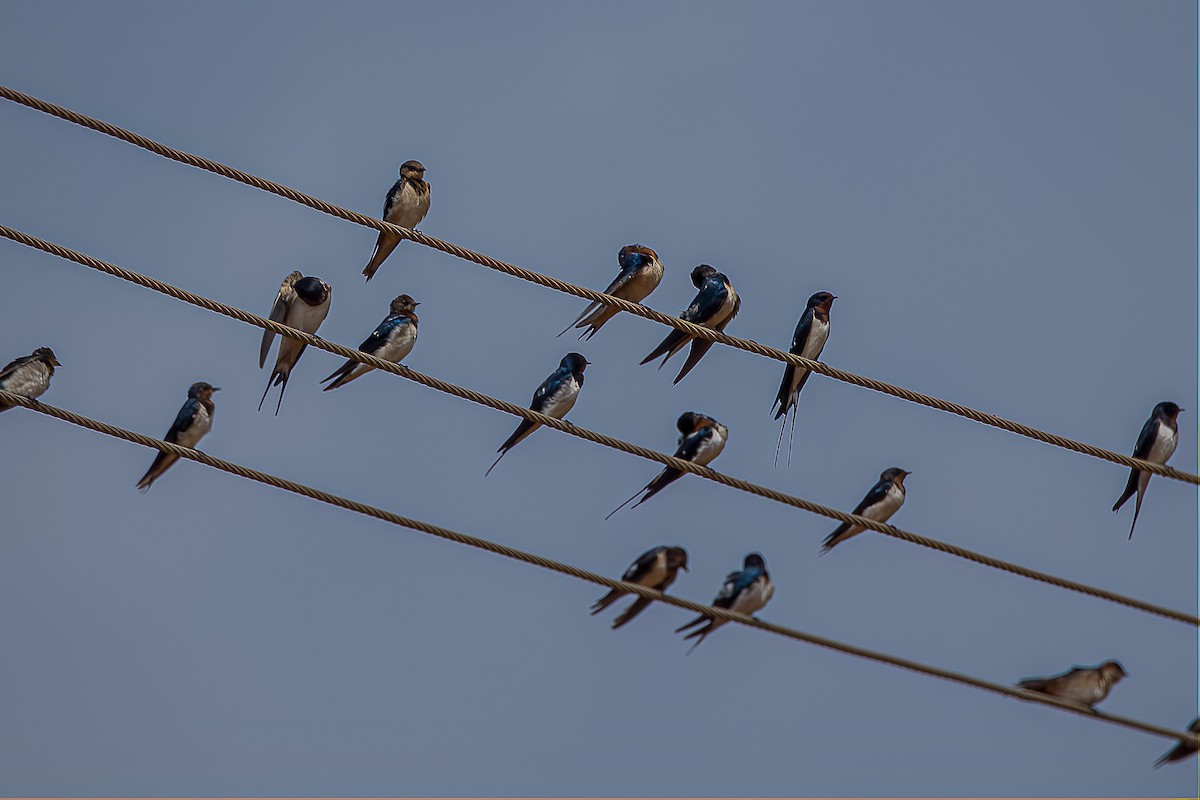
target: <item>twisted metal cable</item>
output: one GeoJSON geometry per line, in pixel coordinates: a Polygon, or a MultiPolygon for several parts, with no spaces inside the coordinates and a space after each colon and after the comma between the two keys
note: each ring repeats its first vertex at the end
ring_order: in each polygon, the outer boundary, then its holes
{"type": "Polygon", "coordinates": [[[850,522],[894,538],[1027,578],[1195,626],[1200,628],[1200,616],[1168,608],[1022,566],[823,505],[718,472],[710,468],[593,431],[512,403],[423,374],[412,369],[323,339],[149,277],[7,227],[0,225],[0,235],[28,246],[254,326],[301,341],[312,347],[394,374],[438,391],[535,422],[585,440],[696,475],[729,487],[842,522],[850,522]]]}
{"type": "Polygon", "coordinates": [[[757,618],[676,597],[637,584],[620,581],[573,565],[395,513],[209,455],[203,452],[163,441],[0,390],[0,400],[112,437],[185,458],[218,470],[360,514],[599,585],[683,609],[709,618],[728,621],[839,652],[1022,700],[1056,708],[1195,746],[1200,740],[1196,735],[1100,711],[1054,697],[981,679],[841,642],[761,620],[757,618]]]}
{"type": "Polygon", "coordinates": [[[1200,476],[1165,466],[1131,458],[1122,454],[1045,431],[956,403],[846,371],[749,340],[714,331],[646,307],[511,264],[417,231],[405,228],[332,204],[291,188],[205,158],[169,147],[141,135],[5,86],[0,85],[0,97],[129,143],[171,160],[205,170],[276,195],[321,212],[369,228],[392,233],[403,238],[522,280],[621,310],[670,327],[701,339],[715,342],[819,373],[838,380],[972,420],[976,422],[1127,467],[1132,467],[1177,480],[1200,485],[1200,476]]]}

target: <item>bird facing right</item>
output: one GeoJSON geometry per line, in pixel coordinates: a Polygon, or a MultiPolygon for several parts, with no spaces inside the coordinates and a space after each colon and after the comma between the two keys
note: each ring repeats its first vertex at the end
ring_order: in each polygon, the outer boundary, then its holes
{"type": "MultiPolygon", "coordinates": [[[[383,214],[383,221],[405,228],[414,229],[428,213],[430,205],[430,184],[424,180],[425,166],[418,161],[410,160],[402,164],[399,171],[399,177],[387,194],[383,214]]],[[[363,270],[366,281],[370,281],[378,269],[402,240],[402,236],[386,231],[380,231],[371,259],[363,270]]]]}
{"type": "MultiPolygon", "coordinates": [[[[912,473],[899,468],[889,468],[881,473],[879,480],[856,507],[852,513],[882,523],[886,522],[903,504],[906,498],[906,490],[903,480],[912,473]]],[[[830,551],[836,545],[868,529],[850,522],[844,522],[824,540],[820,552],[821,556],[830,551]]]]}
{"type": "MultiPolygon", "coordinates": [[[[830,333],[830,314],[832,302],[838,298],[827,291],[814,293],[808,300],[806,307],[796,327],[789,353],[811,360],[819,359],[830,333]]],[[[792,430],[794,434],[796,404],[799,394],[811,373],[809,369],[786,364],[773,408],[776,420],[783,418],[775,456],[776,467],[788,412],[792,411],[792,430]]],[[[788,463],[791,457],[791,440],[789,440],[788,463]]]]}
{"type": "MultiPolygon", "coordinates": [[[[1164,465],[1176,449],[1178,438],[1177,416],[1182,410],[1176,403],[1165,401],[1157,404],[1140,432],[1132,457],[1155,463],[1164,465]]],[[[1130,474],[1123,492],[1112,508],[1113,513],[1117,511],[1136,493],[1135,511],[1129,534],[1131,540],[1151,474],[1132,467],[1130,474]]]]}
{"type": "MultiPolygon", "coordinates": [[[[412,350],[418,336],[418,319],[414,309],[420,304],[408,295],[404,294],[392,299],[389,308],[389,314],[359,346],[360,351],[394,363],[400,363],[412,350]]],[[[375,368],[349,358],[345,363],[320,382],[330,382],[322,391],[328,391],[345,385],[375,368]]]]}
{"type": "MultiPolygon", "coordinates": [[[[679,568],[688,571],[688,554],[683,547],[658,546],[644,553],[626,570],[621,579],[624,582],[636,584],[664,592],[675,582],[679,568]]],[[[638,596],[628,608],[614,619],[611,629],[618,629],[638,615],[651,604],[651,600],[638,596]]],[[[590,614],[594,615],[607,608],[627,593],[619,589],[613,589],[592,605],[590,614]]]]}
{"type": "MultiPolygon", "coordinates": [[[[562,358],[558,368],[543,381],[533,395],[529,409],[562,420],[573,407],[584,382],[584,372],[589,363],[582,354],[571,352],[562,358]]],[[[509,451],[539,428],[543,423],[523,419],[516,429],[497,451],[499,455],[485,473],[485,478],[509,451]]]]}
{"type": "MultiPolygon", "coordinates": [[[[0,369],[0,389],[10,393],[33,399],[40,397],[49,388],[51,379],[54,373],[54,368],[61,365],[49,347],[39,347],[31,355],[17,358],[0,369]]],[[[10,409],[13,405],[0,401],[0,412],[10,409]]]]}
{"type": "MultiPolygon", "coordinates": [[[[211,429],[215,407],[212,397],[213,393],[221,390],[205,382],[196,382],[189,387],[188,398],[180,409],[174,422],[164,438],[166,442],[194,449],[200,441],[211,429]]],[[[181,457],[160,451],[151,466],[138,482],[137,487],[143,493],[181,457]]]]}
{"type": "Polygon", "coordinates": [[[1094,667],[1075,667],[1062,674],[1047,678],[1029,678],[1021,680],[1018,684],[1020,688],[1042,693],[1084,705],[1090,708],[1107,697],[1112,687],[1127,675],[1119,662],[1111,660],[1094,667]]]}

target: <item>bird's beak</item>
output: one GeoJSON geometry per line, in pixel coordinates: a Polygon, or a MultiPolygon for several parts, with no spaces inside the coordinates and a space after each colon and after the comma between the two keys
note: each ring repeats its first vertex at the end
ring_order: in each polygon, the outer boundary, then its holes
{"type": "Polygon", "coordinates": [[[414,307],[421,305],[421,303],[419,302],[415,302],[413,303],[414,307]]]}
{"type": "Polygon", "coordinates": [[[682,564],[681,567],[685,572],[689,572],[688,568],[686,564],[682,564]]]}
{"type": "Polygon", "coordinates": [[[221,391],[221,387],[213,387],[212,390],[214,392],[221,391]]]}
{"type": "Polygon", "coordinates": [[[63,364],[55,358],[52,358],[51,362],[53,366],[59,367],[63,364]]]}

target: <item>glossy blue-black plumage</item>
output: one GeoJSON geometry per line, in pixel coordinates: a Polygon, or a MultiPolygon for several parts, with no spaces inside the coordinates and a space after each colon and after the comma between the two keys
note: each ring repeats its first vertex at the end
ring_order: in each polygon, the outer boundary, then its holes
{"type": "MultiPolygon", "coordinates": [[[[579,353],[569,353],[561,359],[559,366],[538,386],[533,395],[529,408],[537,412],[560,418],[567,413],[553,414],[551,406],[561,399],[561,392],[573,382],[576,393],[584,384],[584,372],[589,362],[579,353]]],[[[523,419],[516,429],[497,450],[500,455],[486,472],[485,477],[491,472],[507,452],[518,444],[542,423],[523,419]]]]}

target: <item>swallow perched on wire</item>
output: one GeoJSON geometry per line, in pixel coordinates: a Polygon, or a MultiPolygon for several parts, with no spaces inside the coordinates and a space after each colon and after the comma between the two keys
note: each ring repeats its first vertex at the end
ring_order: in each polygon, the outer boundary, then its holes
{"type": "MultiPolygon", "coordinates": [[[[632,244],[622,247],[618,254],[619,274],[603,292],[635,303],[639,303],[657,288],[664,274],[664,268],[654,250],[640,244],[632,244]]],[[[587,329],[578,337],[590,339],[604,324],[618,313],[618,309],[594,301],[569,325],[557,336],[561,336],[573,327],[587,329]]]]}
{"type": "MultiPolygon", "coordinates": [[[[573,407],[584,381],[584,371],[589,362],[580,354],[572,352],[562,358],[558,368],[545,379],[535,392],[530,404],[530,409],[561,420],[573,407]]],[[[497,451],[499,455],[485,474],[485,478],[509,451],[540,427],[542,423],[523,419],[516,429],[497,451]]]]}
{"type": "Polygon", "coordinates": [[[1018,684],[1020,688],[1049,695],[1091,707],[1105,699],[1114,685],[1128,675],[1118,661],[1107,661],[1095,667],[1075,667],[1064,673],[1048,678],[1029,678],[1021,680],[1018,684]]]}
{"type": "MultiPolygon", "coordinates": [[[[425,167],[418,161],[410,160],[401,165],[398,179],[387,194],[382,217],[384,221],[413,230],[428,213],[430,205],[430,184],[424,180],[425,167]]],[[[378,236],[373,255],[363,271],[367,281],[371,279],[381,265],[402,240],[402,236],[382,230],[378,236]]]]}
{"type": "MultiPolygon", "coordinates": [[[[1182,410],[1176,403],[1165,401],[1157,404],[1141,431],[1132,457],[1155,463],[1164,465],[1176,449],[1178,438],[1177,416],[1182,410]]],[[[1132,467],[1130,474],[1123,492],[1112,508],[1115,513],[1136,493],[1135,511],[1129,534],[1131,540],[1147,487],[1152,474],[1132,467]]]]}
{"type": "MultiPolygon", "coordinates": [[[[711,606],[751,616],[765,606],[773,595],[774,587],[766,568],[763,556],[755,551],[745,556],[742,570],[730,573],[726,578],[711,606]]],[[[676,629],[676,634],[705,622],[706,624],[684,637],[685,641],[697,637],[695,644],[688,651],[689,655],[710,634],[728,621],[699,614],[695,619],[676,629]]]]}
{"type": "MultiPolygon", "coordinates": [[[[33,399],[40,397],[48,389],[56,367],[62,365],[49,347],[39,347],[31,355],[20,357],[8,363],[0,371],[0,389],[18,395],[33,399]]],[[[0,400],[0,413],[14,406],[0,400]]]]}
{"type": "MultiPolygon", "coordinates": [[[[740,298],[732,286],[727,276],[708,265],[701,265],[694,268],[691,273],[692,284],[699,290],[689,307],[680,314],[680,319],[720,332],[735,318],[740,309],[740,298]]],[[[660,356],[664,356],[659,368],[690,341],[691,347],[687,359],[673,383],[678,384],[712,346],[712,342],[696,338],[682,331],[674,330],[640,363],[644,365],[660,356]]]]}
{"type": "MultiPolygon", "coordinates": [[[[413,350],[418,334],[418,319],[415,309],[420,304],[404,293],[391,301],[388,315],[359,347],[360,351],[394,363],[399,363],[413,350]]],[[[330,382],[322,391],[327,391],[343,386],[375,368],[349,358],[345,363],[321,382],[330,382]]]]}
{"type": "MultiPolygon", "coordinates": [[[[1171,763],[1183,760],[1197,753],[1198,749],[1196,745],[1181,741],[1176,744],[1173,749],[1162,756],[1155,762],[1154,767],[1157,768],[1166,763],[1171,763]]],[[[1187,730],[1195,734],[1200,734],[1200,716],[1192,721],[1187,730]]]]}
{"type": "MultiPolygon", "coordinates": [[[[215,410],[215,404],[212,399],[213,393],[221,389],[206,382],[196,382],[189,387],[188,398],[180,409],[174,422],[164,438],[166,442],[194,449],[202,438],[210,431],[215,410]]],[[[152,484],[179,459],[178,455],[159,452],[147,471],[138,482],[137,487],[142,492],[148,491],[152,484]]]]}
{"type": "MultiPolygon", "coordinates": [[[[911,473],[898,468],[889,468],[881,473],[879,480],[856,507],[852,513],[882,523],[887,521],[904,503],[906,496],[904,480],[911,473]]],[[[822,555],[828,552],[836,545],[866,530],[860,525],[844,522],[824,540],[820,551],[822,555]]]]}
{"type": "MultiPolygon", "coordinates": [[[[675,582],[679,569],[688,570],[688,555],[685,549],[681,547],[658,546],[644,553],[626,570],[621,579],[624,582],[636,584],[663,592],[675,582]]],[[[611,629],[618,629],[642,612],[653,601],[639,596],[627,609],[614,619],[611,629]]],[[[607,608],[627,593],[618,589],[613,589],[591,606],[591,614],[595,615],[607,608]]]]}
{"type": "MultiPolygon", "coordinates": [[[[832,302],[838,297],[823,291],[814,294],[808,299],[806,308],[796,327],[789,353],[813,360],[819,359],[830,333],[830,313],[832,302]]],[[[783,418],[775,456],[776,467],[784,429],[789,411],[792,411],[792,431],[794,435],[796,403],[800,392],[812,372],[807,369],[788,364],[784,368],[782,380],[772,409],[775,413],[774,419],[783,418]]],[[[789,438],[788,462],[790,466],[791,442],[789,438]]]]}
{"type": "MultiPolygon", "coordinates": [[[[331,287],[321,279],[314,277],[305,277],[297,270],[285,277],[270,313],[270,320],[310,334],[315,334],[329,312],[331,297],[331,287]]],[[[275,365],[259,405],[260,412],[270,387],[282,385],[276,411],[277,416],[291,372],[307,345],[297,340],[284,336],[281,341],[275,365]]],[[[263,334],[260,350],[260,368],[264,367],[275,333],[267,329],[263,334]]]]}
{"type": "MultiPolygon", "coordinates": [[[[695,412],[686,412],[677,419],[677,427],[681,434],[674,457],[703,466],[708,464],[721,453],[727,440],[728,430],[726,426],[712,418],[695,412]]],[[[606,516],[606,520],[640,495],[643,495],[632,508],[637,507],[683,475],[683,471],[670,467],[665,467],[654,479],[606,516]]]]}

